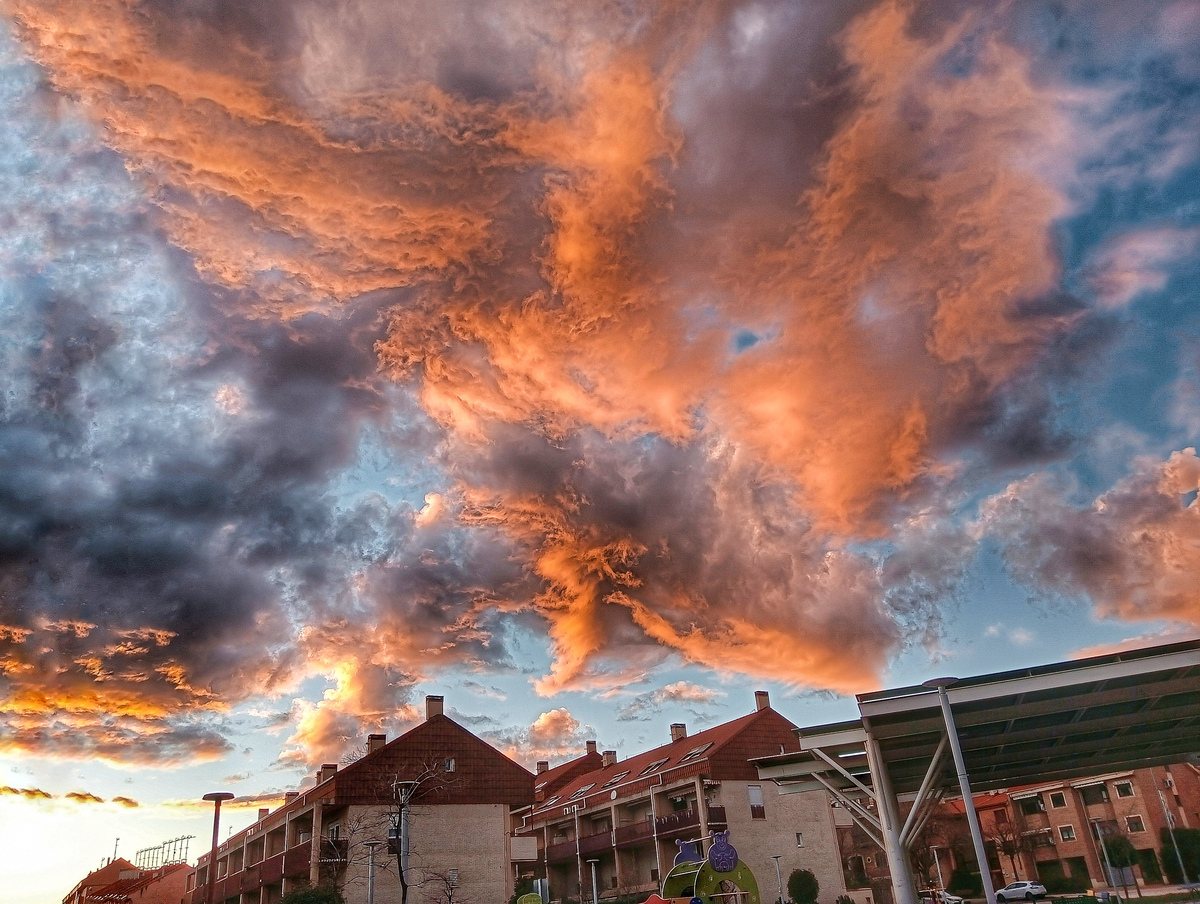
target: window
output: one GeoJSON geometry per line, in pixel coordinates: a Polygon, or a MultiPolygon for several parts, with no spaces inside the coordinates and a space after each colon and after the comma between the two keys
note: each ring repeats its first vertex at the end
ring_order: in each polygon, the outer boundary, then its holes
{"type": "Polygon", "coordinates": [[[1108,802],[1109,798],[1106,787],[1103,784],[1084,787],[1079,789],[1085,805],[1095,805],[1108,802]]]}
{"type": "Polygon", "coordinates": [[[708,743],[694,748],[689,751],[680,758],[680,763],[686,762],[700,757],[712,744],[708,743]]]}
{"type": "Polygon", "coordinates": [[[455,758],[446,758],[444,762],[444,771],[447,773],[451,773],[455,772],[455,758]]]}
{"type": "Polygon", "coordinates": [[[748,785],[747,789],[752,819],[765,819],[765,808],[761,785],[748,785]]]}
{"type": "Polygon", "coordinates": [[[1126,828],[1129,833],[1140,833],[1145,831],[1144,821],[1140,815],[1125,816],[1126,828]]]}
{"type": "Polygon", "coordinates": [[[340,837],[340,825],[335,823],[329,826],[327,832],[327,837],[331,840],[338,840],[340,837]]]}
{"type": "Polygon", "coordinates": [[[1076,835],[1073,825],[1064,825],[1059,827],[1059,832],[1060,836],[1063,841],[1076,841],[1076,835]]]}
{"type": "Polygon", "coordinates": [[[584,795],[594,787],[595,787],[595,783],[590,783],[579,788],[570,795],[568,799],[572,800],[584,795]]]}
{"type": "Polygon", "coordinates": [[[601,788],[607,788],[616,784],[629,775],[629,771],[624,771],[615,775],[602,784],[601,788]]]}
{"type": "Polygon", "coordinates": [[[1066,807],[1065,792],[1051,792],[1049,796],[1050,798],[1050,803],[1052,808],[1062,808],[1066,807]]]}
{"type": "Polygon", "coordinates": [[[1033,815],[1045,812],[1044,804],[1040,794],[1022,798],[1017,801],[1022,813],[1026,815],[1033,815]]]}
{"type": "Polygon", "coordinates": [[[655,761],[646,767],[639,773],[639,777],[645,776],[658,770],[669,761],[669,757],[655,761]]]}
{"type": "Polygon", "coordinates": [[[545,801],[544,806],[550,806],[561,800],[561,795],[556,795],[545,801]]]}
{"type": "Polygon", "coordinates": [[[796,846],[799,848],[803,848],[804,846],[803,834],[800,832],[796,832],[796,846]]]}
{"type": "Polygon", "coordinates": [[[1126,798],[1133,797],[1134,793],[1132,783],[1128,781],[1114,783],[1114,787],[1118,798],[1126,798]]]}
{"type": "Polygon", "coordinates": [[[1096,820],[1091,823],[1092,833],[1094,838],[1107,838],[1119,834],[1119,830],[1118,823],[1114,820],[1096,820]]]}
{"type": "Polygon", "coordinates": [[[448,874],[448,879],[450,887],[457,887],[459,876],[459,869],[449,869],[448,874]]]}

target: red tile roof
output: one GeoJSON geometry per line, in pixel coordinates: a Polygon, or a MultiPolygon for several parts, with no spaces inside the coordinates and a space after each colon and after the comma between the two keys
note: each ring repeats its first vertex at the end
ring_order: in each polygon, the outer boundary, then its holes
{"type": "Polygon", "coordinates": [[[672,778],[701,773],[715,780],[757,780],[757,769],[748,761],[751,757],[779,753],[781,745],[785,752],[799,750],[794,724],[768,707],[739,718],[578,776],[564,784],[558,791],[537,805],[533,817],[560,812],[559,808],[567,804],[585,802],[589,796],[602,792],[607,799],[614,788],[620,797],[643,792],[664,772],[669,772],[672,778]]]}
{"type": "Polygon", "coordinates": [[[392,780],[414,780],[431,771],[441,771],[432,793],[425,798],[427,803],[450,804],[490,804],[527,805],[533,803],[534,776],[521,766],[446,716],[438,713],[374,752],[345,767],[327,781],[328,789],[323,796],[333,796],[336,805],[381,803],[381,779],[386,779],[385,797],[390,799],[392,780]],[[444,763],[454,760],[454,772],[445,771],[444,763]]]}
{"type": "Polygon", "coordinates": [[[540,801],[552,796],[563,784],[580,775],[602,768],[603,764],[603,757],[598,753],[592,752],[559,765],[535,776],[535,799],[540,801]]]}

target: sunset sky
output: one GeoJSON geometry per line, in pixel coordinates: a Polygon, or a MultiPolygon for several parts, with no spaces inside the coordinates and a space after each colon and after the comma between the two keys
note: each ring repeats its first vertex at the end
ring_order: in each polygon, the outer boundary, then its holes
{"type": "Polygon", "coordinates": [[[55,902],[104,857],[194,833],[193,856],[208,845],[207,791],[228,790],[247,800],[227,811],[233,828],[377,731],[393,736],[421,718],[425,693],[444,694],[449,715],[528,766],[577,753],[589,737],[625,756],[667,741],[670,721],[698,729],[751,711],[756,687],[797,724],[853,717],[853,693],[948,674],[968,675],[1200,635],[1200,3],[743,0],[0,0],[0,887],[15,904],[55,902]]]}

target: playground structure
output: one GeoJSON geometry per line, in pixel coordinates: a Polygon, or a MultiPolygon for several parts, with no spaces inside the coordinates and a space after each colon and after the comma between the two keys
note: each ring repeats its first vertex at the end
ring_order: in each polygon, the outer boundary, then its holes
{"type": "Polygon", "coordinates": [[[677,842],[679,850],[671,869],[663,880],[661,896],[654,895],[644,904],[657,904],[662,901],[672,904],[761,904],[757,881],[751,869],[739,859],[735,848],[728,842],[728,831],[714,833],[713,842],[706,857],[700,853],[699,842],[677,842]]]}

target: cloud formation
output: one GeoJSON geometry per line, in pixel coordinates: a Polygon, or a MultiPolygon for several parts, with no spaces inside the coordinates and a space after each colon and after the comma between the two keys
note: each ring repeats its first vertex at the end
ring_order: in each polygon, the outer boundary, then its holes
{"type": "MultiPolygon", "coordinates": [[[[552,663],[534,686],[543,695],[645,681],[667,663],[847,693],[875,686],[893,657],[916,643],[934,651],[984,545],[995,544],[1015,577],[1038,593],[1082,599],[1104,618],[1200,623],[1186,580],[1196,512],[1189,359],[1181,340],[1197,327],[1187,273],[1197,242],[1197,43],[1184,5],[1161,3],[1134,17],[1118,3],[1045,8],[866,0],[801,6],[784,2],[267,2],[238,7],[125,0],[4,0],[0,177],[11,227],[1,248],[0,557],[0,751],[162,766],[226,755],[231,708],[259,695],[292,700],[282,767],[332,761],[369,731],[397,732],[415,721],[415,685],[448,670],[513,670],[513,637],[548,634],[552,663]],[[1100,428],[1154,454],[1096,468],[1100,428]],[[1168,394],[1174,407],[1170,425],[1143,416],[1168,394]],[[296,695],[314,675],[328,683],[319,700],[296,695]],[[1133,391],[1114,375],[1142,366],[1133,391]]],[[[580,740],[566,709],[553,709],[511,744],[555,756],[580,740]]],[[[693,683],[639,695],[629,709],[707,702],[693,683]]]]}

